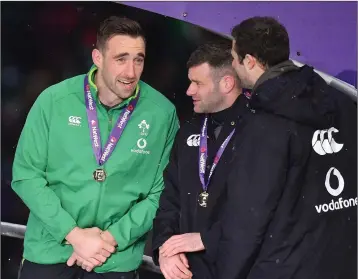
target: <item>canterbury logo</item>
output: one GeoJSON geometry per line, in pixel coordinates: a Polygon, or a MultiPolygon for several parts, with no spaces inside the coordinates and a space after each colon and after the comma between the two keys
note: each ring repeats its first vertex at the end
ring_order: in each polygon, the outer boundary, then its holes
{"type": "Polygon", "coordinates": [[[320,155],[324,155],[328,154],[337,153],[342,149],[344,144],[342,144],[336,143],[332,135],[333,132],[336,133],[340,132],[336,129],[337,128],[332,127],[330,129],[326,130],[319,130],[315,131],[312,140],[312,146],[315,152],[320,155]]]}
{"type": "Polygon", "coordinates": [[[200,142],[200,134],[194,134],[190,136],[189,136],[187,140],[187,144],[188,146],[193,147],[193,146],[195,147],[199,146],[200,142]]]}
{"type": "Polygon", "coordinates": [[[81,117],[75,116],[70,116],[68,119],[69,122],[67,123],[70,125],[76,126],[80,126],[81,122],[81,117]]]}

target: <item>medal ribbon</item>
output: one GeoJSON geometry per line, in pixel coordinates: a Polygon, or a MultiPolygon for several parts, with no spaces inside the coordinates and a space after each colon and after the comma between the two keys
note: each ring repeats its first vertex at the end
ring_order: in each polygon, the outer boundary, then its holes
{"type": "Polygon", "coordinates": [[[139,89],[135,98],[131,100],[126,108],[122,112],[110,134],[106,144],[105,145],[103,154],[100,135],[100,131],[97,113],[96,104],[92,96],[88,79],[88,75],[86,75],[84,82],[84,90],[86,106],[87,117],[89,125],[91,140],[94,153],[97,163],[101,166],[106,162],[111,155],[115,148],[135,108],[137,104],[140,94],[139,89]]]}
{"type": "Polygon", "coordinates": [[[205,180],[206,164],[208,155],[207,146],[207,127],[208,117],[206,116],[203,124],[200,136],[199,160],[199,175],[202,186],[204,192],[206,192],[212,175],[224,151],[233,135],[235,131],[235,129],[234,129],[221,145],[216,155],[209,174],[208,180],[205,184],[205,180]]]}

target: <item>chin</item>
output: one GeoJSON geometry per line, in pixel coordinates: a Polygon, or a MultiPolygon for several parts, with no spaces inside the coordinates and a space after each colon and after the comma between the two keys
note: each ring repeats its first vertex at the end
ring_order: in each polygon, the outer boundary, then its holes
{"type": "Polygon", "coordinates": [[[203,110],[199,108],[195,107],[193,108],[195,109],[193,109],[195,113],[203,113],[203,110]]]}
{"type": "Polygon", "coordinates": [[[123,90],[123,89],[119,91],[118,90],[116,95],[122,99],[124,100],[129,98],[133,96],[135,93],[135,87],[134,90],[123,90]]]}

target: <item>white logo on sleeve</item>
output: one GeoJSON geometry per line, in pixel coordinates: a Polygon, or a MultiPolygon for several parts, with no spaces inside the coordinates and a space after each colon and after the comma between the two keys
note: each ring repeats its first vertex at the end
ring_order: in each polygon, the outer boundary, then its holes
{"type": "Polygon", "coordinates": [[[344,189],[344,181],[343,177],[339,171],[336,168],[332,167],[331,167],[328,172],[326,176],[325,185],[328,192],[333,196],[338,196],[341,194],[344,189]],[[332,172],[333,170],[333,175],[337,177],[338,181],[338,187],[337,189],[333,189],[330,184],[330,181],[332,172]]]}
{"type": "MultiPolygon", "coordinates": [[[[339,170],[333,167],[331,167],[327,173],[326,176],[325,182],[325,186],[329,194],[333,196],[334,197],[341,195],[344,189],[345,184],[344,179],[339,170]],[[338,181],[338,186],[336,189],[332,188],[331,184],[334,176],[335,177],[336,177],[338,181]]],[[[332,211],[338,210],[354,206],[357,206],[358,202],[357,197],[354,199],[355,198],[344,199],[341,197],[336,201],[332,199],[330,203],[329,204],[325,204],[315,205],[315,206],[317,213],[332,211]]]]}
{"type": "Polygon", "coordinates": [[[200,143],[200,134],[192,134],[194,135],[190,135],[187,140],[187,145],[191,147],[198,147],[200,143]]]}
{"type": "Polygon", "coordinates": [[[75,116],[69,116],[68,120],[68,122],[69,120],[68,125],[76,126],[80,126],[81,124],[81,117],[75,116]]]}
{"type": "Polygon", "coordinates": [[[336,128],[332,127],[330,129],[326,130],[319,130],[315,131],[312,140],[312,146],[315,152],[320,155],[324,155],[328,154],[337,153],[342,149],[344,144],[336,143],[332,135],[332,133],[337,133],[339,132],[336,128]]]}

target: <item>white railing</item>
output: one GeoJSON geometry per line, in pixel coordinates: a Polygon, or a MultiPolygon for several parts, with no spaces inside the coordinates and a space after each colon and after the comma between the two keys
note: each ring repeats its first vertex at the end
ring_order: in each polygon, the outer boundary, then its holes
{"type": "MultiPolygon", "coordinates": [[[[322,77],[326,82],[329,85],[346,94],[356,102],[357,102],[357,90],[354,86],[334,77],[318,70],[314,69],[314,71],[322,77]]],[[[301,66],[305,65],[298,61],[291,59],[294,64],[299,67],[303,67],[301,66]]]]}
{"type": "MultiPolygon", "coordinates": [[[[16,224],[5,222],[1,222],[1,235],[4,236],[16,238],[23,239],[25,234],[26,228],[26,226],[18,224],[16,224]]],[[[145,255],[144,254],[142,263],[141,268],[149,271],[157,273],[161,273],[160,268],[154,264],[154,263],[151,257],[145,255]]]]}
{"type": "MultiPolygon", "coordinates": [[[[344,81],[334,77],[330,75],[316,69],[315,69],[313,65],[311,65],[314,69],[314,71],[318,74],[325,80],[327,84],[335,88],[343,93],[347,95],[355,102],[357,102],[358,94],[358,90],[352,85],[344,81]]],[[[209,29],[203,28],[205,29],[227,39],[232,40],[233,40],[233,36],[229,35],[218,33],[209,29]]],[[[296,66],[300,67],[304,66],[304,64],[298,61],[291,58],[290,59],[296,66]]]]}

